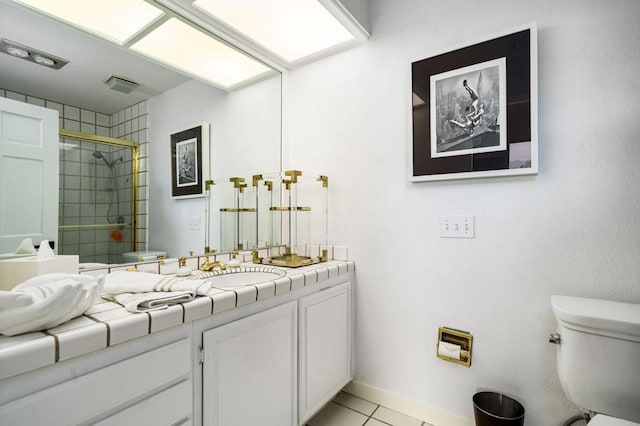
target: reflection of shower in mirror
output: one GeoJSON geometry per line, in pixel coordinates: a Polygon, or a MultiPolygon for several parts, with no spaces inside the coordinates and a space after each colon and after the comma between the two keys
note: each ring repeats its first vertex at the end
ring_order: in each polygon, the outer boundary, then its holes
{"type": "Polygon", "coordinates": [[[102,140],[104,136],[75,132],[71,138],[64,133],[71,132],[62,129],[60,144],[60,188],[59,193],[60,207],[58,242],[59,254],[79,254],[81,263],[122,263],[122,253],[134,250],[137,230],[135,228],[135,164],[137,156],[137,147],[129,141],[117,139],[102,140]]]}
{"type": "Polygon", "coordinates": [[[117,162],[122,161],[123,161],[123,157],[121,156],[112,161],[107,160],[102,153],[103,152],[97,151],[95,151],[91,154],[97,159],[102,159],[105,163],[110,169],[114,169],[113,168],[117,162]]]}
{"type": "MultiPolygon", "coordinates": [[[[117,173],[115,167],[116,163],[124,161],[122,156],[110,161],[106,158],[102,152],[96,150],[91,154],[97,159],[101,159],[110,170],[111,182],[111,186],[104,189],[109,192],[109,205],[107,215],[107,219],[108,223],[125,223],[125,218],[120,213],[120,201],[119,197],[117,173]]],[[[120,239],[116,241],[121,241],[121,237],[120,239]]]]}

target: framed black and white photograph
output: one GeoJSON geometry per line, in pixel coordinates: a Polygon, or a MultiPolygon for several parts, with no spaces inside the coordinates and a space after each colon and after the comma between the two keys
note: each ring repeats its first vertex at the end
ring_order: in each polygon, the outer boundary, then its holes
{"type": "Polygon", "coordinates": [[[205,196],[205,182],[209,177],[209,127],[207,123],[200,126],[174,133],[170,135],[171,153],[171,163],[172,197],[177,198],[188,198],[201,197],[205,196]]]}
{"type": "Polygon", "coordinates": [[[506,132],[500,132],[500,128],[505,128],[506,116],[499,113],[506,110],[506,58],[501,58],[432,76],[430,82],[430,92],[436,94],[430,98],[431,155],[433,158],[449,156],[506,150],[506,132]]]}
{"type": "Polygon", "coordinates": [[[536,174],[538,170],[537,157],[537,43],[535,23],[521,28],[427,58],[412,63],[412,128],[410,170],[410,178],[412,182],[512,175],[536,174]]]}

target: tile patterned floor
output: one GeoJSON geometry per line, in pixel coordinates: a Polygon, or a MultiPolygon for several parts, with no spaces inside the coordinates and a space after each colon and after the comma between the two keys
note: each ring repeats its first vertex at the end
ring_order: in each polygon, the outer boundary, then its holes
{"type": "Polygon", "coordinates": [[[345,392],[341,392],[322,410],[306,423],[307,426],[433,426],[425,422],[352,395],[345,392]]]}

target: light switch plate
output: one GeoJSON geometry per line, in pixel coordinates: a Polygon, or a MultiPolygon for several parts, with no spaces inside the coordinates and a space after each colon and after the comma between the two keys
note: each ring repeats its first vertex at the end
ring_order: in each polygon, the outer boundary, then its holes
{"type": "Polygon", "coordinates": [[[201,226],[201,217],[191,217],[189,221],[189,229],[192,230],[200,230],[201,226]]]}
{"type": "Polygon", "coordinates": [[[470,215],[444,215],[440,217],[440,238],[474,238],[475,234],[474,216],[470,215]]]}

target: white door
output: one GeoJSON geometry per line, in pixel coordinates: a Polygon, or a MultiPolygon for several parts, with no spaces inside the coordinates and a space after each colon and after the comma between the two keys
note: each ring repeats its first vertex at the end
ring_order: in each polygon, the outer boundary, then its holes
{"type": "Polygon", "coordinates": [[[46,239],[56,241],[58,233],[59,165],[58,111],[0,97],[0,253],[13,253],[23,239],[30,238],[35,245],[46,239]]]}
{"type": "Polygon", "coordinates": [[[203,333],[204,362],[203,369],[203,425],[228,426],[290,426],[296,423],[297,409],[297,305],[294,301],[211,330],[203,333]]]}

